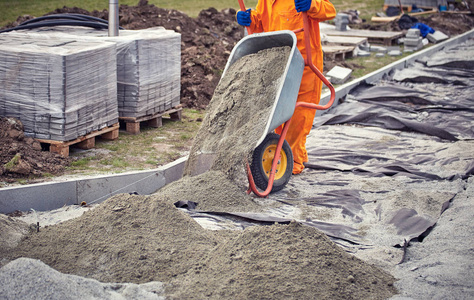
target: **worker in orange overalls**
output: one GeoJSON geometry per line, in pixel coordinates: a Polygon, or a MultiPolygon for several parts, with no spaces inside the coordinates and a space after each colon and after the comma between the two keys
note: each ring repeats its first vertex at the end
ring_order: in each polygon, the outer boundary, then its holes
{"type": "MultiPolygon", "coordinates": [[[[323,70],[323,54],[321,44],[319,28],[319,22],[332,19],[336,16],[336,11],[332,3],[327,0],[259,0],[255,10],[248,9],[237,13],[237,20],[240,25],[249,27],[252,32],[267,32],[281,30],[293,30],[303,28],[303,21],[301,12],[306,11],[309,19],[312,24],[313,31],[310,32],[312,61],[317,68],[322,72],[323,70]]],[[[294,161],[293,174],[298,174],[302,172],[304,168],[303,163],[308,161],[307,151],[305,145],[307,136],[311,130],[316,110],[300,107],[295,109],[286,138],[293,152],[294,161]]],[[[322,87],[322,82],[307,65],[304,70],[297,101],[319,104],[322,87]]],[[[303,56],[306,60],[306,54],[304,36],[304,32],[300,32],[296,34],[297,38],[297,46],[303,56]]],[[[282,129],[280,127],[275,131],[280,135],[282,129]]]]}

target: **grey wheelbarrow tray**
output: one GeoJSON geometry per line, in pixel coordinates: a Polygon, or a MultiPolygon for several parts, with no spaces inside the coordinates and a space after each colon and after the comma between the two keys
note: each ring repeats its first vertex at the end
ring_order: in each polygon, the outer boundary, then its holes
{"type": "Polygon", "coordinates": [[[222,76],[224,77],[229,67],[241,58],[247,55],[256,53],[262,50],[277,47],[289,46],[291,50],[275,96],[274,102],[262,135],[258,140],[255,147],[261,144],[266,135],[290,119],[294,112],[305,64],[303,57],[297,47],[297,39],[294,32],[286,30],[272,32],[256,33],[247,36],[238,42],[231,52],[222,76]]]}
{"type": "MultiPolygon", "coordinates": [[[[244,56],[257,53],[262,50],[271,48],[287,46],[291,48],[290,53],[280,80],[270,113],[264,129],[254,148],[258,147],[269,133],[281,125],[290,120],[294,112],[305,64],[303,57],[297,47],[297,39],[295,33],[289,30],[278,31],[259,33],[255,33],[247,36],[240,40],[234,47],[229,57],[221,78],[225,76],[228,69],[237,61],[244,56]]],[[[210,169],[216,157],[215,153],[199,153],[192,161],[188,161],[185,173],[194,176],[205,172],[210,169]]]]}

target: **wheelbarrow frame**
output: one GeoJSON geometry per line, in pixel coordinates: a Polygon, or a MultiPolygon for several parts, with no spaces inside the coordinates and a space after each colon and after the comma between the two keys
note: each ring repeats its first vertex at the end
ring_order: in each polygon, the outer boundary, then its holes
{"type": "MultiPolygon", "coordinates": [[[[305,46],[306,52],[307,54],[304,60],[306,67],[307,65],[329,89],[331,94],[330,98],[327,104],[323,105],[316,104],[305,102],[296,102],[295,109],[299,107],[320,110],[327,110],[333,105],[335,98],[335,90],[333,86],[317,68],[312,61],[311,52],[311,44],[309,32],[313,29],[310,23],[306,12],[302,12],[303,22],[303,28],[292,31],[295,33],[304,32],[305,46]]],[[[254,181],[248,161],[246,167],[249,184],[247,194],[253,193],[259,197],[267,197],[272,190],[275,177],[278,162],[280,159],[280,155],[283,144],[291,122],[292,117],[283,124],[283,129],[280,136],[272,163],[267,188],[264,192],[259,191],[254,181]]],[[[246,10],[243,0],[238,0],[240,8],[243,12],[246,10]]],[[[246,27],[248,34],[252,34],[250,28],[246,27]]]]}

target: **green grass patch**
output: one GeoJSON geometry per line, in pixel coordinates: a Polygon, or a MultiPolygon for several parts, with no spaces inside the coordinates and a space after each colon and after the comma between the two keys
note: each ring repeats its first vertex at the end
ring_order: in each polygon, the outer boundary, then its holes
{"type": "Polygon", "coordinates": [[[89,171],[94,172],[122,172],[131,170],[135,170],[155,168],[175,160],[186,154],[189,150],[196,132],[200,127],[205,112],[192,109],[182,109],[182,121],[174,121],[164,118],[162,127],[156,128],[141,126],[140,134],[134,135],[129,134],[123,130],[120,131],[119,138],[113,141],[109,141],[98,138],[94,149],[75,153],[71,156],[74,160],[68,168],[69,173],[89,171]]]}
{"type": "Polygon", "coordinates": [[[9,171],[10,170],[19,163],[20,158],[21,160],[21,156],[18,152],[9,162],[4,165],[5,170],[9,171]]]}
{"type": "Polygon", "coordinates": [[[67,168],[72,169],[83,169],[87,167],[90,163],[92,161],[97,159],[94,157],[83,157],[85,158],[80,158],[71,162],[69,167],[67,168]]]}
{"type": "Polygon", "coordinates": [[[363,77],[363,76],[375,71],[381,68],[412,54],[407,52],[402,54],[401,56],[390,56],[386,54],[384,57],[375,57],[375,53],[371,53],[371,57],[357,57],[345,60],[349,63],[353,63],[363,68],[357,68],[353,69],[352,77],[357,78],[363,77]]]}

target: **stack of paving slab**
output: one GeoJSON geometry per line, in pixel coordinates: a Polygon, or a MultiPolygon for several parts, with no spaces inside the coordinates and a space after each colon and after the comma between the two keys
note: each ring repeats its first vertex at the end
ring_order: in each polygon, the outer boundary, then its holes
{"type": "Polygon", "coordinates": [[[423,48],[423,39],[420,34],[420,30],[415,28],[412,28],[407,31],[406,36],[404,40],[404,51],[417,51],[423,48]]]}
{"type": "Polygon", "coordinates": [[[79,27],[57,26],[52,28],[43,28],[28,30],[28,34],[47,34],[60,38],[73,36],[77,39],[88,41],[104,41],[116,43],[118,109],[120,117],[138,117],[148,116],[168,110],[180,104],[181,43],[181,34],[159,27],[142,30],[119,30],[119,36],[113,37],[108,37],[108,31],[79,27]]]}
{"type": "Polygon", "coordinates": [[[349,15],[342,13],[338,13],[335,18],[335,22],[336,30],[341,31],[347,31],[347,26],[349,23],[349,15]]]}
{"type": "Polygon", "coordinates": [[[0,34],[0,116],[17,117],[24,125],[25,134],[36,138],[63,141],[67,141],[114,124],[118,122],[117,96],[116,81],[116,48],[115,43],[87,41],[78,41],[72,38],[67,38],[59,40],[52,38],[35,39],[22,35],[8,35],[0,34]]]}

